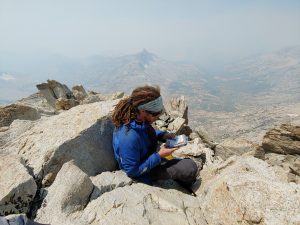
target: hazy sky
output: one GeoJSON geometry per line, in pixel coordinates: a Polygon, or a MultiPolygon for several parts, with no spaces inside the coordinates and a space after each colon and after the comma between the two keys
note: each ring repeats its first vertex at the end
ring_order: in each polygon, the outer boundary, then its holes
{"type": "Polygon", "coordinates": [[[163,58],[170,60],[185,60],[197,62],[204,65],[209,65],[237,60],[246,56],[294,45],[300,45],[300,0],[294,0],[209,0],[205,1],[183,0],[109,0],[105,1],[97,0],[48,0],[0,0],[0,54],[14,53],[12,54],[41,52],[59,53],[70,56],[83,57],[96,54],[103,55],[115,55],[135,53],[145,48],[163,58]]]}

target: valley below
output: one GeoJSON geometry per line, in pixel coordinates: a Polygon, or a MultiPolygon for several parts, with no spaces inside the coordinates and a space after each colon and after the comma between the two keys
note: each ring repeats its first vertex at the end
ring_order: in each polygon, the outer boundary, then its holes
{"type": "Polygon", "coordinates": [[[159,85],[163,96],[166,102],[173,97],[185,96],[188,106],[189,127],[202,129],[217,142],[221,142],[226,139],[243,138],[259,144],[267,130],[277,124],[299,118],[300,112],[300,47],[296,46],[275,52],[248,58],[227,66],[217,74],[212,74],[191,63],[181,62],[171,62],[160,58],[144,49],[136,54],[112,58],[108,58],[97,56],[80,61],[76,61],[62,57],[53,59],[48,65],[46,60],[38,67],[31,67],[28,71],[24,68],[1,68],[0,79],[0,104],[5,105],[34,93],[34,86],[49,79],[53,79],[71,86],[79,84],[83,85],[86,89],[105,94],[113,93],[118,91],[128,94],[136,87],[144,84],[159,85]],[[27,78],[24,74],[31,74],[27,78]]]}
{"type": "Polygon", "coordinates": [[[234,112],[210,112],[202,110],[195,110],[190,107],[189,116],[190,121],[189,123],[191,127],[197,127],[204,131],[216,142],[221,142],[228,138],[232,139],[237,138],[247,139],[255,143],[261,143],[262,139],[268,129],[282,123],[290,123],[292,120],[300,118],[300,103],[295,104],[282,104],[267,106],[248,107],[244,106],[234,112]]]}

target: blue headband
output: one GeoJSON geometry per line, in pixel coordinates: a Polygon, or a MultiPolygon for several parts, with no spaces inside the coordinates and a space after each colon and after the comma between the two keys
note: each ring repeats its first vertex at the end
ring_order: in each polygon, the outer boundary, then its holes
{"type": "Polygon", "coordinates": [[[138,106],[137,108],[140,110],[144,110],[152,112],[159,112],[163,110],[163,103],[161,95],[160,97],[159,97],[154,100],[138,106]]]}

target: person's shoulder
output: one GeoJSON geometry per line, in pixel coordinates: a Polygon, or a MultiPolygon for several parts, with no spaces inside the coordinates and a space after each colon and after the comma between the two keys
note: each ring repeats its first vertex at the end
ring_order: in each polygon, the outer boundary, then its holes
{"type": "Polygon", "coordinates": [[[126,141],[130,141],[137,140],[139,139],[139,135],[138,132],[131,128],[125,127],[122,128],[122,129],[118,131],[121,139],[126,141]]]}
{"type": "Polygon", "coordinates": [[[119,142],[123,147],[128,146],[140,146],[141,142],[141,140],[138,134],[133,130],[130,130],[124,134],[122,134],[119,138],[119,142]]]}
{"type": "Polygon", "coordinates": [[[126,131],[125,130],[125,134],[127,137],[134,138],[138,138],[139,136],[138,132],[134,129],[130,129],[126,131]]]}

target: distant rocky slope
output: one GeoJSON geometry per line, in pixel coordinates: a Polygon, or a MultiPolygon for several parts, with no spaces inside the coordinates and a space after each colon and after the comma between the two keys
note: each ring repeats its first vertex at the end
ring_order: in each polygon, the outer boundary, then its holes
{"type": "Polygon", "coordinates": [[[190,106],[189,113],[190,125],[194,128],[201,126],[201,130],[206,130],[209,135],[219,142],[225,141],[226,139],[243,138],[250,139],[259,144],[264,133],[269,129],[278,124],[288,122],[290,115],[300,115],[300,79],[300,46],[295,46],[275,52],[247,58],[228,66],[221,72],[214,74],[204,71],[192,63],[172,62],[165,60],[154,54],[144,49],[136,54],[126,55],[118,57],[104,57],[96,56],[81,60],[76,60],[56,55],[52,55],[47,58],[36,59],[33,67],[28,68],[27,63],[19,68],[15,66],[6,72],[4,67],[0,70],[0,104],[6,104],[10,101],[12,96],[24,96],[34,92],[33,88],[38,79],[56,78],[68,84],[75,83],[83,84],[87,88],[103,93],[113,93],[117,91],[129,92],[135,87],[146,83],[159,85],[166,100],[174,97],[184,95],[190,106]]]}
{"type": "Polygon", "coordinates": [[[83,84],[86,88],[107,93],[118,91],[129,93],[135,87],[146,83],[160,85],[164,93],[169,95],[173,93],[177,96],[189,91],[191,95],[205,93],[205,88],[202,87],[205,80],[202,75],[204,74],[198,67],[191,63],[175,62],[167,61],[144,49],[139,53],[117,57],[107,57],[95,56],[80,60],[74,60],[56,56],[49,57],[49,59],[36,59],[35,64],[42,64],[29,69],[25,66],[16,71],[15,67],[8,71],[0,71],[0,87],[2,87],[0,91],[1,101],[11,99],[9,95],[17,94],[18,91],[28,94],[25,90],[32,90],[33,85],[37,80],[52,79],[56,79],[68,84],[83,84]],[[9,74],[11,79],[7,80],[5,75],[9,74]],[[25,79],[23,73],[27,74],[25,79]]]}
{"type": "Polygon", "coordinates": [[[247,139],[259,144],[260,144],[265,133],[267,131],[276,125],[280,125],[282,123],[288,123],[295,119],[300,118],[300,103],[283,103],[279,104],[260,106],[252,106],[241,108],[235,112],[211,112],[190,110],[190,124],[194,127],[198,127],[201,129],[206,131],[215,141],[220,142],[226,141],[228,139],[247,139]]]}
{"type": "Polygon", "coordinates": [[[113,128],[110,118],[112,109],[123,95],[118,93],[109,96],[85,91],[81,85],[71,89],[57,81],[49,81],[38,86],[39,92],[12,105],[0,108],[1,117],[0,140],[0,215],[14,217],[20,214],[24,214],[41,223],[73,225],[102,224],[170,224],[175,225],[192,224],[209,225],[226,224],[295,225],[300,223],[300,163],[299,159],[300,139],[300,121],[295,118],[289,123],[276,127],[265,134],[261,146],[246,140],[229,141],[218,144],[201,129],[191,129],[188,124],[187,103],[183,97],[173,99],[165,104],[166,111],[154,125],[160,128],[179,134],[183,133],[189,136],[189,143],[174,153],[174,157],[189,157],[199,163],[205,154],[206,160],[197,182],[193,186],[194,195],[174,181],[157,182],[152,186],[134,182],[116,167],[111,144],[113,128]],[[33,109],[35,117],[31,117],[33,109]]]}
{"type": "Polygon", "coordinates": [[[196,127],[201,126],[209,132],[213,137],[219,141],[223,141],[227,138],[246,138],[259,143],[264,133],[272,127],[279,124],[288,122],[295,117],[299,118],[300,114],[300,47],[296,46],[272,53],[249,58],[228,66],[221,74],[209,79],[207,84],[211,87],[209,93],[215,96],[215,102],[207,106],[211,109],[201,107],[199,103],[201,99],[196,100],[196,95],[191,101],[194,107],[190,111],[191,124],[196,127]]]}

